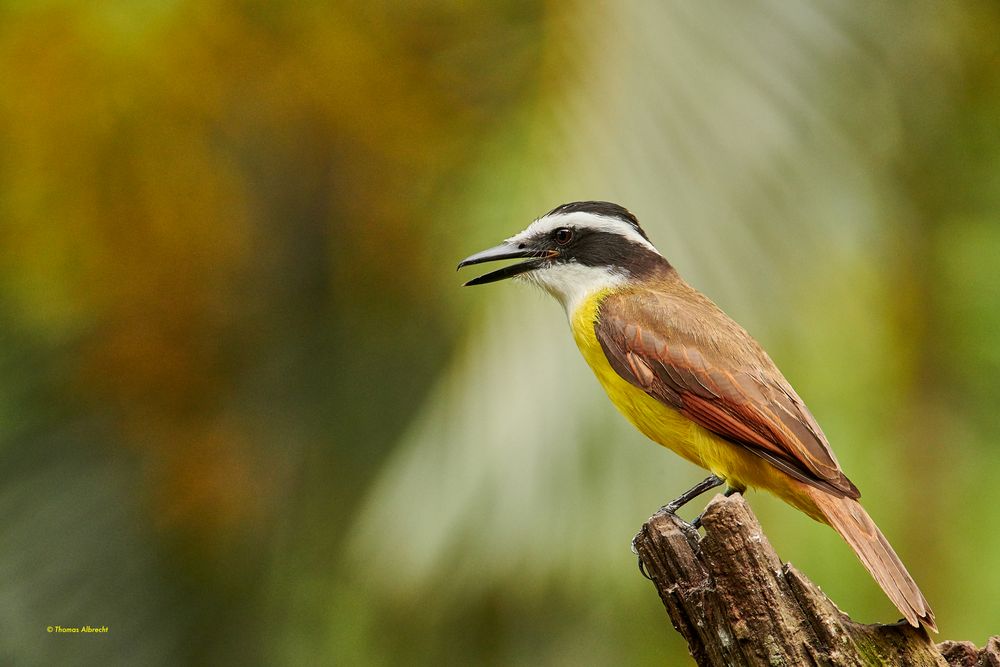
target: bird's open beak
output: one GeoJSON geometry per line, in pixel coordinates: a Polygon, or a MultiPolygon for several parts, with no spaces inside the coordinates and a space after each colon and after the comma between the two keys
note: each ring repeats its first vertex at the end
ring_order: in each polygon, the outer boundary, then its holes
{"type": "Polygon", "coordinates": [[[461,261],[458,265],[458,270],[465,266],[487,262],[509,259],[531,258],[524,262],[513,264],[485,274],[466,282],[463,286],[471,286],[489,283],[505,279],[540,267],[546,259],[556,256],[557,252],[553,250],[539,250],[526,247],[521,249],[517,245],[507,242],[472,255],[461,261]]]}

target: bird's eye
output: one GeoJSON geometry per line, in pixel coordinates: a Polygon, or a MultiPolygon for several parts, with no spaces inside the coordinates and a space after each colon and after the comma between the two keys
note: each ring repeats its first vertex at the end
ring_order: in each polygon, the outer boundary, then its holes
{"type": "Polygon", "coordinates": [[[557,244],[562,245],[568,244],[573,239],[573,231],[568,228],[560,228],[554,231],[554,238],[557,244]]]}

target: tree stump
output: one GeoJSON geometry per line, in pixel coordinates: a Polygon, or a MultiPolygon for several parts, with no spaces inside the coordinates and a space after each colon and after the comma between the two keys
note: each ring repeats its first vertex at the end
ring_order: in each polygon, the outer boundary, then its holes
{"type": "Polygon", "coordinates": [[[868,625],[854,622],[793,566],[781,562],[744,499],[738,494],[728,497],[716,496],[703,513],[704,537],[680,518],[663,512],[656,513],[643,526],[634,543],[639,557],[657,590],[675,629],[682,634],[697,665],[716,667],[778,665],[868,666],[873,665],[1000,667],[1000,639],[994,636],[982,650],[967,642],[933,643],[923,628],[913,628],[904,621],[890,625],[868,625]]]}

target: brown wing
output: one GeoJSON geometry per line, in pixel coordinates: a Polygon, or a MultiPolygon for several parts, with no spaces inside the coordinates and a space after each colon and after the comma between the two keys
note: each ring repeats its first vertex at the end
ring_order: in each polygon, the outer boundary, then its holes
{"type": "Polygon", "coordinates": [[[819,425],[761,347],[741,328],[711,302],[678,279],[670,292],[634,292],[606,297],[600,308],[595,333],[610,363],[620,376],[709,430],[763,458],[795,478],[839,496],[860,497],[860,493],[841,470],[819,425]],[[683,302],[672,293],[684,291],[683,302]]]}

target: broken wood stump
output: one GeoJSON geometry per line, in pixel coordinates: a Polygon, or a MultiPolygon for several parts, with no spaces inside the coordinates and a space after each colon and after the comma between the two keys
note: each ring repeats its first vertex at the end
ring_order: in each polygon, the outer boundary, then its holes
{"type": "Polygon", "coordinates": [[[982,650],[967,642],[934,643],[923,628],[914,628],[904,621],[889,625],[857,623],[849,618],[813,584],[789,564],[782,564],[745,500],[738,494],[728,497],[716,496],[703,513],[704,536],[678,517],[660,511],[643,525],[634,543],[641,562],[654,583],[675,629],[683,636],[696,663],[703,667],[797,665],[862,666],[875,665],[1000,667],[1000,639],[994,636],[982,650]]]}

